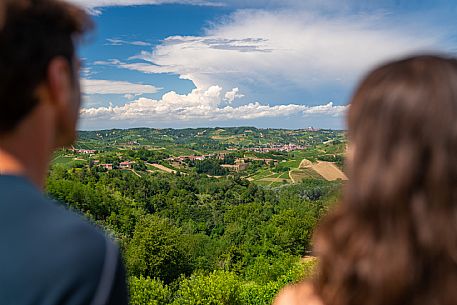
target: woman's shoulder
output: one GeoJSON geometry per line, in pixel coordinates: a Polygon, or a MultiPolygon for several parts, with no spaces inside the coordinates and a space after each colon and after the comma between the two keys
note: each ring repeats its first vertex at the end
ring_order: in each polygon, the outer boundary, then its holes
{"type": "Polygon", "coordinates": [[[303,282],[296,284],[287,286],[281,290],[275,299],[273,305],[323,305],[319,297],[315,293],[313,286],[310,282],[303,282]]]}

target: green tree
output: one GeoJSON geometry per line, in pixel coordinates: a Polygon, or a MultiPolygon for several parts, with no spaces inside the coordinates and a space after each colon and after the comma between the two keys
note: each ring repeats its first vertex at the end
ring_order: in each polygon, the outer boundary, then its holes
{"type": "Polygon", "coordinates": [[[216,271],[208,275],[198,274],[185,279],[181,281],[173,305],[195,305],[199,304],[216,305],[241,305],[242,303],[240,297],[240,280],[233,272],[216,271]]]}
{"type": "Polygon", "coordinates": [[[132,275],[139,276],[146,276],[159,278],[166,283],[171,282],[176,279],[182,274],[189,274],[189,268],[186,256],[180,247],[180,238],[181,230],[173,225],[169,219],[164,218],[160,218],[154,215],[146,215],[137,223],[133,237],[127,248],[126,259],[128,269],[132,275]]]}
{"type": "Polygon", "coordinates": [[[130,277],[129,279],[130,301],[130,305],[156,305],[169,304],[172,300],[173,294],[169,287],[164,285],[160,280],[153,279],[146,277],[141,276],[139,277],[130,277]]]}

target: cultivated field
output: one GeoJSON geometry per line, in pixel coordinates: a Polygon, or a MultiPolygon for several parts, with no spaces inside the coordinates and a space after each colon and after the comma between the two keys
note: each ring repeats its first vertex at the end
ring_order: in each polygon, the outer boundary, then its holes
{"type": "Polygon", "coordinates": [[[343,180],[347,180],[347,177],[333,162],[319,161],[317,163],[313,163],[307,159],[303,159],[300,164],[300,171],[291,171],[291,177],[293,181],[299,180],[307,178],[314,178],[316,179],[323,178],[329,181],[333,181],[339,179],[343,180]]]}
{"type": "Polygon", "coordinates": [[[343,180],[347,180],[347,176],[333,163],[332,162],[318,161],[318,163],[312,165],[312,169],[313,169],[320,175],[329,181],[333,181],[339,179],[343,180]]]}

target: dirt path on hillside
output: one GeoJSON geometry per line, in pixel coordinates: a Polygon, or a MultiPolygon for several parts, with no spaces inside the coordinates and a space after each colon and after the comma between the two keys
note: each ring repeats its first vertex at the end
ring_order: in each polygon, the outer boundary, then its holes
{"type": "MultiPolygon", "coordinates": [[[[307,168],[312,166],[312,162],[306,159],[303,159],[300,163],[298,169],[300,169],[307,168]]],[[[289,177],[293,184],[297,183],[295,182],[297,181],[293,178],[292,171],[296,169],[293,169],[289,171],[289,177]]]]}
{"type": "Polygon", "coordinates": [[[292,175],[292,171],[293,170],[289,171],[288,175],[289,173],[289,177],[293,184],[296,183],[296,182],[293,177],[292,175]]]}
{"type": "MultiPolygon", "coordinates": [[[[298,169],[302,169],[312,167],[312,162],[306,159],[303,159],[300,163],[298,169]]],[[[292,182],[292,183],[296,183],[296,181],[293,177],[292,172],[293,171],[297,169],[293,169],[289,171],[289,177],[292,182]]]]}
{"type": "Polygon", "coordinates": [[[141,178],[142,176],[135,171],[134,169],[130,169],[131,173],[132,172],[137,176],[141,178]]]}

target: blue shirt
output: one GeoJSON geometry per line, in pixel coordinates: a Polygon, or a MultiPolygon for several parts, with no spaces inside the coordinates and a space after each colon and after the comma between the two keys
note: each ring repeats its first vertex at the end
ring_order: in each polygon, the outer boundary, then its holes
{"type": "Polygon", "coordinates": [[[47,199],[25,178],[14,176],[0,176],[0,305],[59,304],[73,305],[88,304],[98,305],[111,304],[128,304],[124,270],[118,247],[100,231],[84,219],[47,199]]]}

